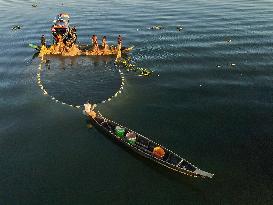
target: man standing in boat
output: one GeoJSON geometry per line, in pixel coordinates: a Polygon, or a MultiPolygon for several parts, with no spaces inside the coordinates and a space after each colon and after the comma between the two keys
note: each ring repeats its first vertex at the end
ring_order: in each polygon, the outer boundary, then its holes
{"type": "Polygon", "coordinates": [[[105,54],[108,52],[109,52],[109,45],[107,43],[106,36],[103,36],[102,41],[102,46],[104,55],[105,54]]]}
{"type": "Polygon", "coordinates": [[[95,35],[93,35],[91,39],[92,41],[92,47],[93,45],[92,50],[93,52],[97,53],[99,49],[97,36],[95,35]]]}
{"type": "Polygon", "coordinates": [[[94,118],[96,117],[96,113],[97,112],[93,111],[96,106],[96,104],[94,104],[92,105],[89,100],[88,100],[86,104],[84,104],[84,109],[83,113],[88,116],[92,116],[90,117],[94,118]]]}
{"type": "Polygon", "coordinates": [[[121,53],[122,43],[122,39],[121,35],[119,35],[117,41],[118,45],[117,43],[117,55],[116,60],[120,59],[121,57],[121,53]]]}
{"type": "Polygon", "coordinates": [[[70,43],[72,47],[76,42],[77,38],[76,28],[74,27],[72,27],[68,34],[68,40],[70,43]]]}
{"type": "Polygon", "coordinates": [[[41,38],[41,46],[46,46],[46,40],[44,35],[42,35],[41,38]]]}

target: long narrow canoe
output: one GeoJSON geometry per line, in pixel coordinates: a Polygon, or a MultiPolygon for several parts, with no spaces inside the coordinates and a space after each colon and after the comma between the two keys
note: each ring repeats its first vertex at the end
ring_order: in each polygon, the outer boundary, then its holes
{"type": "Polygon", "coordinates": [[[183,158],[159,144],[149,139],[138,133],[118,124],[118,123],[112,121],[104,117],[100,114],[98,114],[94,117],[86,113],[91,122],[96,128],[116,141],[122,144],[140,155],[149,159],[170,169],[187,175],[195,177],[212,178],[214,174],[209,173],[201,170],[183,158]],[[162,157],[156,156],[154,152],[155,148],[159,148],[164,150],[164,156],[162,157]],[[124,130],[124,136],[120,137],[116,132],[116,127],[122,127],[124,130]],[[126,135],[128,133],[134,133],[135,137],[134,143],[127,138],[126,135]]]}

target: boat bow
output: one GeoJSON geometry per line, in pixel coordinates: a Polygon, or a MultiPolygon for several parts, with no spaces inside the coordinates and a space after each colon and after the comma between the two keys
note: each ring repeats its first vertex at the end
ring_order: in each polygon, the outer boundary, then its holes
{"type": "Polygon", "coordinates": [[[208,172],[204,171],[197,168],[194,172],[196,175],[200,175],[202,177],[206,177],[211,178],[215,175],[208,172]]]}

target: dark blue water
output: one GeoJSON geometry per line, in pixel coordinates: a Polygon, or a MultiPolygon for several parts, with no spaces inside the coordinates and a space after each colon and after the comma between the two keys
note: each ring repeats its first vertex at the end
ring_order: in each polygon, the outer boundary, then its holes
{"type": "MultiPolygon", "coordinates": [[[[237,0],[159,1],[86,1],[38,1],[38,8],[31,7],[33,1],[12,0],[6,1],[0,0],[0,187],[0,204],[193,204],[254,204],[265,205],[273,203],[273,167],[272,163],[273,149],[273,62],[273,2],[264,0],[256,1],[237,0]],[[133,154],[118,146],[94,129],[87,129],[85,119],[80,110],[53,102],[49,97],[44,96],[37,84],[37,70],[40,63],[40,59],[31,60],[34,51],[28,47],[28,43],[38,43],[41,35],[45,34],[49,43],[51,21],[59,12],[68,12],[71,16],[71,23],[78,28],[79,42],[88,44],[91,34],[97,34],[99,38],[106,34],[110,43],[115,43],[117,35],[122,33],[125,45],[136,46],[131,55],[136,65],[152,69],[156,74],[149,78],[138,77],[132,73],[126,73],[124,90],[120,96],[98,107],[104,115],[129,127],[165,145],[204,170],[215,173],[215,177],[210,180],[181,176],[133,154]],[[161,30],[149,30],[152,25],[161,25],[165,28],[161,30]],[[21,25],[21,30],[11,31],[14,25],[21,25]],[[178,25],[184,28],[180,31],[175,30],[178,25]]],[[[113,59],[89,58],[50,58],[50,69],[44,69],[41,77],[49,93],[68,103],[81,104],[88,98],[98,102],[114,94],[120,86],[120,77],[113,63],[113,59]]]]}

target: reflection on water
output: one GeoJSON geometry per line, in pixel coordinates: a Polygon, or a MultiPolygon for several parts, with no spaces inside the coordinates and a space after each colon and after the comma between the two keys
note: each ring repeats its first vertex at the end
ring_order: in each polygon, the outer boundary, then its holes
{"type": "Polygon", "coordinates": [[[44,65],[42,66],[41,77],[43,88],[51,98],[54,97],[58,101],[72,105],[81,105],[88,100],[94,103],[98,103],[103,101],[114,95],[119,90],[122,80],[119,71],[114,65],[114,59],[108,56],[84,57],[73,57],[51,56],[47,56],[44,60],[44,65]]]}
{"type": "MultiPolygon", "coordinates": [[[[33,1],[13,0],[0,0],[0,174],[0,204],[163,204],[271,204],[272,196],[273,117],[273,66],[272,59],[273,2],[265,0],[255,1],[241,0],[219,1],[199,0],[172,0],[168,1],[148,0],[100,1],[94,0],[36,1],[38,7],[32,7],[33,1]],[[89,36],[96,34],[100,40],[105,35],[110,44],[116,44],[116,37],[121,33],[125,47],[135,45],[132,53],[133,61],[137,66],[150,69],[160,76],[148,78],[126,75],[126,88],[119,97],[98,106],[102,114],[143,134],[173,150],[198,166],[215,173],[215,177],[210,181],[178,176],[142,159],[135,158],[128,152],[110,141],[94,129],[86,130],[84,118],[78,110],[54,103],[42,94],[37,84],[37,69],[40,63],[38,58],[32,59],[34,51],[28,47],[29,43],[38,44],[43,33],[51,44],[50,28],[54,17],[61,12],[68,12],[71,16],[71,23],[76,26],[80,44],[90,44],[89,36]],[[159,30],[147,29],[158,24],[165,28],[159,30]],[[22,26],[17,30],[11,30],[16,25],[22,26]],[[176,30],[178,26],[184,27],[181,31],[176,30]]],[[[86,57],[66,58],[56,56],[47,58],[40,77],[49,94],[69,103],[82,104],[88,99],[98,102],[114,95],[122,85],[122,79],[111,58],[105,57],[86,57]]]]}

